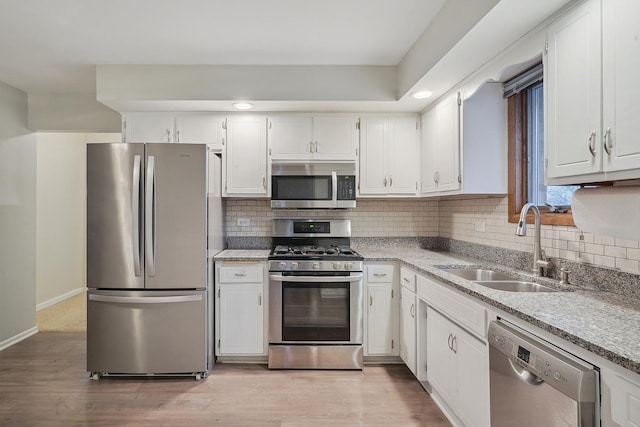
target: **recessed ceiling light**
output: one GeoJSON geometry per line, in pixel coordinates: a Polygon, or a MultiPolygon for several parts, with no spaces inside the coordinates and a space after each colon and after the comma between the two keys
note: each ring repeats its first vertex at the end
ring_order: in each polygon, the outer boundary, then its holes
{"type": "Polygon", "coordinates": [[[432,92],[428,91],[417,91],[419,92],[414,92],[412,95],[413,98],[418,99],[423,99],[428,98],[432,96],[432,92]]]}
{"type": "Polygon", "coordinates": [[[237,102],[232,104],[233,107],[239,110],[249,110],[254,108],[254,106],[252,103],[246,102],[237,102]]]}

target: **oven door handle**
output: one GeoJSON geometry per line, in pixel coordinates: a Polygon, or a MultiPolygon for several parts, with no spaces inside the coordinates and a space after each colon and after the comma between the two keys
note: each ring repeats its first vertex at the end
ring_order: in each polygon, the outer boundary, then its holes
{"type": "Polygon", "coordinates": [[[345,282],[345,281],[352,282],[357,282],[363,279],[363,273],[356,273],[349,276],[291,276],[273,275],[269,275],[269,279],[274,281],[287,282],[302,282],[300,281],[317,283],[320,282],[328,283],[345,282]]]}

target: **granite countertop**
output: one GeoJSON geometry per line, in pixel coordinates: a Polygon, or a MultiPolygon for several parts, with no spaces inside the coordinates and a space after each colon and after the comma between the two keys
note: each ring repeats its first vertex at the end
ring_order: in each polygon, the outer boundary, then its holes
{"type": "Polygon", "coordinates": [[[217,254],[213,257],[215,261],[266,261],[271,250],[263,249],[227,249],[217,254]]]}
{"type": "Polygon", "coordinates": [[[627,369],[640,374],[640,324],[640,303],[609,292],[588,290],[575,286],[564,286],[551,279],[535,277],[526,273],[483,261],[444,252],[415,248],[396,247],[378,248],[355,247],[367,261],[397,261],[424,275],[437,279],[441,282],[581,347],[627,369]],[[458,266],[480,266],[510,273],[527,280],[537,282],[560,290],[561,292],[522,293],[498,291],[479,285],[446,272],[438,267],[455,267],[458,266]]]}
{"type": "MultiPolygon", "coordinates": [[[[588,290],[575,286],[564,286],[551,279],[535,277],[524,272],[476,259],[445,252],[409,247],[391,245],[384,247],[354,246],[364,257],[365,261],[397,261],[421,274],[434,278],[449,286],[579,346],[640,375],[640,328],[640,303],[609,292],[588,290]],[[558,289],[562,292],[517,293],[494,290],[455,276],[438,267],[479,266],[505,272],[558,289]]],[[[269,250],[226,250],[213,257],[218,261],[268,260],[269,250]]]]}

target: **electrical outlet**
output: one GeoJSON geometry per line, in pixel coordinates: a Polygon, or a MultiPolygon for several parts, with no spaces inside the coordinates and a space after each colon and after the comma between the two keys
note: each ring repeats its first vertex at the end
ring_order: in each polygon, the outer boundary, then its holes
{"type": "Polygon", "coordinates": [[[485,221],[476,221],[474,224],[475,231],[480,232],[485,232],[485,221]]]}
{"type": "Polygon", "coordinates": [[[248,218],[237,218],[237,226],[242,227],[249,227],[250,225],[250,219],[248,218]]]}

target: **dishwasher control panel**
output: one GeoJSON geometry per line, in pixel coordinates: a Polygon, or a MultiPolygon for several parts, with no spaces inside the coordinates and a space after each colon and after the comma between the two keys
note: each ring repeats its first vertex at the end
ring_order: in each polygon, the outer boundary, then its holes
{"type": "Polygon", "coordinates": [[[543,381],[553,385],[556,389],[568,393],[576,388],[577,384],[588,383],[583,381],[586,375],[594,375],[593,366],[561,350],[549,343],[544,342],[524,331],[517,330],[502,323],[492,322],[489,331],[489,344],[508,357],[512,364],[536,376],[538,381],[543,381]]]}

